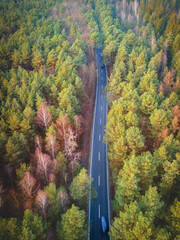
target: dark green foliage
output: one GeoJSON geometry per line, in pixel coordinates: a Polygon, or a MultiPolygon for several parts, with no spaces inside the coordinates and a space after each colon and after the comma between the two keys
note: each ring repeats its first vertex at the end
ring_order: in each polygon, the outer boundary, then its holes
{"type": "Polygon", "coordinates": [[[20,231],[20,227],[18,226],[17,219],[13,218],[9,219],[6,219],[0,218],[0,239],[9,240],[13,240],[18,239],[20,231]]]}
{"type": "Polygon", "coordinates": [[[54,183],[50,183],[49,185],[44,188],[46,189],[44,189],[47,194],[48,198],[49,206],[48,212],[48,216],[51,220],[52,222],[57,221],[58,217],[63,210],[64,209],[67,207],[68,200],[68,196],[66,192],[65,188],[61,187],[57,189],[56,190],[56,185],[54,183]]]}

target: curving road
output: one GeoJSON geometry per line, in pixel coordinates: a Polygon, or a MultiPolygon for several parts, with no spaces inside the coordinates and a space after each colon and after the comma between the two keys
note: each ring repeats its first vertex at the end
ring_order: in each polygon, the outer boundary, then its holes
{"type": "Polygon", "coordinates": [[[105,123],[106,125],[107,107],[106,98],[102,91],[104,90],[107,83],[106,67],[102,68],[101,65],[103,60],[101,54],[103,49],[96,49],[97,69],[98,73],[97,82],[96,97],[95,104],[93,125],[92,142],[91,155],[90,172],[90,176],[94,179],[93,184],[98,194],[97,198],[94,200],[92,200],[90,195],[89,204],[89,220],[90,222],[88,240],[100,240],[109,239],[107,232],[106,234],[102,233],[100,217],[104,215],[109,226],[109,199],[108,176],[108,167],[106,151],[107,146],[103,143],[104,129],[105,123]]]}

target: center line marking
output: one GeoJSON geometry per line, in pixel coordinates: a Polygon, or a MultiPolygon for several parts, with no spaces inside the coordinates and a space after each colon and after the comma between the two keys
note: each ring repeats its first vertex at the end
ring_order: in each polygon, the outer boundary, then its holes
{"type": "Polygon", "coordinates": [[[98,205],[98,209],[99,217],[100,219],[100,205],[98,205]]]}
{"type": "Polygon", "coordinates": [[[100,124],[101,126],[102,119],[100,117],[100,124]]]}
{"type": "Polygon", "coordinates": [[[99,134],[99,142],[101,139],[101,134],[99,134]]]}
{"type": "Polygon", "coordinates": [[[102,104],[101,106],[101,112],[102,110],[102,104]]]}
{"type": "Polygon", "coordinates": [[[103,76],[102,79],[103,81],[103,76]]]}
{"type": "Polygon", "coordinates": [[[98,176],[98,186],[100,186],[100,176],[98,176]]]}
{"type": "Polygon", "coordinates": [[[98,159],[100,162],[100,151],[98,155],[98,159]]]}
{"type": "Polygon", "coordinates": [[[102,94],[101,96],[101,100],[103,98],[102,94]]]}
{"type": "Polygon", "coordinates": [[[102,88],[103,90],[103,85],[102,88]]]}

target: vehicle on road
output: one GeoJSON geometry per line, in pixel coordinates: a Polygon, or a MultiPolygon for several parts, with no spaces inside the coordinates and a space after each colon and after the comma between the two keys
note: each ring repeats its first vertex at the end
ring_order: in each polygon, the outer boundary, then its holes
{"type": "Polygon", "coordinates": [[[101,68],[104,68],[106,66],[103,64],[101,64],[101,68]]]}
{"type": "Polygon", "coordinates": [[[106,219],[103,215],[101,218],[101,225],[103,233],[105,233],[107,229],[107,224],[106,219]]]}

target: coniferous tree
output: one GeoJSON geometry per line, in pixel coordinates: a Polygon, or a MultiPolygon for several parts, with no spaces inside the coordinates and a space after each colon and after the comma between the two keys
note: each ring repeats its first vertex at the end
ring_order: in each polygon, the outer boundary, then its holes
{"type": "Polygon", "coordinates": [[[61,224],[59,221],[56,228],[57,234],[58,239],[70,240],[78,240],[85,239],[86,237],[86,216],[84,210],[79,210],[79,208],[74,205],[72,205],[72,206],[66,213],[62,215],[62,217],[61,224]]]}

